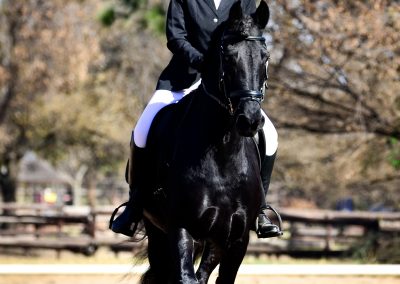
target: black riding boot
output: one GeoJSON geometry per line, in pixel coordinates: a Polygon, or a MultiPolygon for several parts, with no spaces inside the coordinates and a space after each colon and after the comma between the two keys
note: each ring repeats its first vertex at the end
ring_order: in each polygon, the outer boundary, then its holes
{"type": "Polygon", "coordinates": [[[145,149],[137,147],[134,143],[132,138],[131,145],[131,152],[129,162],[128,162],[126,178],[130,188],[129,195],[129,200],[125,203],[116,208],[110,219],[110,228],[113,232],[123,234],[130,237],[133,236],[142,217],[143,210],[141,197],[142,193],[141,190],[143,177],[144,173],[143,169],[145,166],[145,149]],[[126,206],[123,212],[114,220],[114,217],[121,206],[126,206]]]}
{"type": "Polygon", "coordinates": [[[280,218],[279,214],[270,206],[266,204],[265,198],[266,198],[269,187],[272,171],[274,163],[276,157],[276,153],[271,156],[265,156],[261,164],[261,178],[264,191],[264,196],[260,210],[259,216],[257,222],[257,229],[256,231],[258,238],[268,238],[280,236],[283,234],[279,226],[272,223],[263,210],[271,210],[280,218]]]}

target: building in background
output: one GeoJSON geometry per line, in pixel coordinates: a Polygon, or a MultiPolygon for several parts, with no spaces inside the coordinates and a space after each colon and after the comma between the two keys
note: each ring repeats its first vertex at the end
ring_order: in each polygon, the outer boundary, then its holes
{"type": "Polygon", "coordinates": [[[18,182],[17,197],[17,201],[21,203],[42,203],[62,205],[72,205],[73,196],[72,195],[72,189],[73,179],[65,173],[59,171],[52,167],[50,163],[40,158],[34,153],[34,152],[28,151],[21,160],[19,168],[19,172],[17,178],[18,182]]]}

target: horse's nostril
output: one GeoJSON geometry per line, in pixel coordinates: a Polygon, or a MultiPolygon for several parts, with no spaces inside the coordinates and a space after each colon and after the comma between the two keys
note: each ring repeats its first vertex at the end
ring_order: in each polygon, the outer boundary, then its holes
{"type": "Polygon", "coordinates": [[[259,127],[260,124],[256,122],[254,122],[251,126],[251,130],[257,131],[259,127]]]}
{"type": "Polygon", "coordinates": [[[242,136],[253,136],[258,131],[262,128],[262,122],[260,125],[261,120],[258,120],[250,119],[246,116],[242,114],[238,116],[236,122],[236,127],[239,132],[242,136]]]}
{"type": "Polygon", "coordinates": [[[244,129],[250,127],[250,124],[247,118],[243,115],[239,115],[237,119],[237,127],[240,129],[244,129]]]}

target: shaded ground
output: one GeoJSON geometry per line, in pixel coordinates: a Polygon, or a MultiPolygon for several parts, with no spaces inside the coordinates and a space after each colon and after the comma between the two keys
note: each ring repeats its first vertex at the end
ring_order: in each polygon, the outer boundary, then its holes
{"type": "MultiPolygon", "coordinates": [[[[86,264],[118,264],[125,265],[130,264],[133,266],[137,263],[132,257],[132,253],[122,253],[117,256],[109,251],[101,249],[93,257],[86,257],[78,254],[74,254],[67,252],[62,252],[58,258],[56,253],[51,251],[37,252],[32,252],[31,254],[21,253],[21,255],[12,255],[0,254],[0,264],[86,264]]],[[[400,284],[400,277],[370,276],[361,277],[359,276],[281,276],[246,276],[238,276],[236,284],[339,284],[400,284]]],[[[133,284],[138,283],[139,277],[133,274],[122,274],[92,275],[85,274],[77,275],[50,275],[0,275],[0,284],[102,284],[133,284]]],[[[261,258],[248,257],[244,262],[248,264],[306,264],[310,265],[337,264],[356,264],[354,261],[341,259],[331,260],[322,259],[318,260],[298,260],[282,257],[278,258],[272,257],[259,257],[261,258]]],[[[208,283],[215,283],[215,275],[208,283]]]]}
{"type": "MultiPolygon", "coordinates": [[[[4,276],[3,274],[0,278],[0,284],[71,284],[86,284],[90,283],[103,284],[129,284],[138,283],[138,277],[131,275],[71,275],[65,276],[61,275],[57,276],[51,275],[10,275],[4,276]]],[[[340,282],[348,284],[400,284],[400,277],[362,277],[334,276],[330,277],[304,276],[299,277],[295,276],[275,277],[277,276],[263,277],[242,276],[237,279],[236,284],[263,284],[267,283],[292,284],[336,284],[340,282]]],[[[214,278],[208,283],[215,283],[214,278]]]]}

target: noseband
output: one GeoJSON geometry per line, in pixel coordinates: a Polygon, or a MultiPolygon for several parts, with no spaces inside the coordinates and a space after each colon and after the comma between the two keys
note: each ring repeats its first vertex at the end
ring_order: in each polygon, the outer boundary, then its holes
{"type": "Polygon", "coordinates": [[[219,58],[220,62],[220,70],[219,75],[220,73],[219,86],[220,90],[224,95],[226,99],[227,105],[226,107],[231,115],[234,115],[235,111],[232,104],[232,99],[239,98],[240,101],[245,100],[250,100],[257,101],[260,105],[264,98],[265,89],[268,85],[266,84],[268,77],[266,77],[262,86],[259,90],[247,90],[249,89],[236,90],[228,93],[226,89],[225,78],[225,74],[223,61],[224,49],[224,42],[227,40],[232,40],[237,42],[244,41],[254,41],[265,42],[265,38],[261,36],[249,36],[245,37],[231,36],[227,36],[223,35],[221,42],[219,58]]]}

